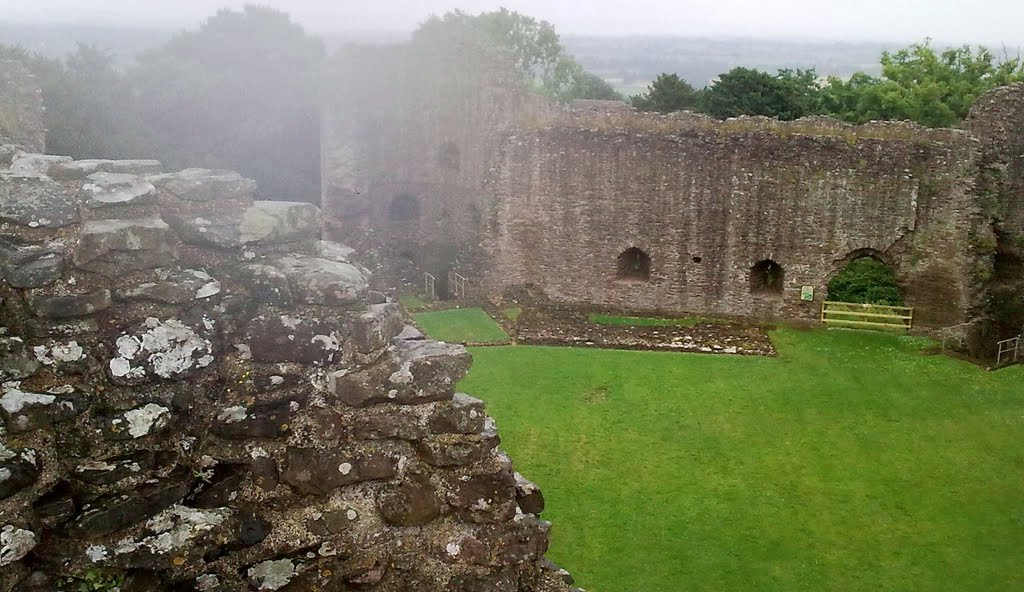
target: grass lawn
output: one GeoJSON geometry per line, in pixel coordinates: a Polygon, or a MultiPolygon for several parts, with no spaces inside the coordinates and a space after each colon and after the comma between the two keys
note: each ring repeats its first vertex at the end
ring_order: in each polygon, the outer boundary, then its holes
{"type": "Polygon", "coordinates": [[[721,322],[713,319],[699,317],[685,318],[675,318],[637,317],[608,315],[593,313],[589,316],[592,323],[610,325],[635,326],[666,326],[691,327],[699,324],[721,322]]]}
{"type": "Polygon", "coordinates": [[[490,343],[507,341],[509,337],[500,326],[491,319],[484,310],[477,308],[465,308],[415,314],[414,318],[428,336],[441,341],[456,343],[490,343]]]}
{"type": "Polygon", "coordinates": [[[422,301],[417,295],[411,294],[399,295],[399,302],[408,311],[412,312],[426,308],[427,304],[422,301]]]}
{"type": "Polygon", "coordinates": [[[867,332],[781,330],[772,334],[781,356],[775,358],[518,346],[474,349],[475,365],[460,388],[485,400],[518,470],[540,485],[548,502],[544,517],[554,522],[550,557],[571,571],[579,584],[592,592],[764,591],[1024,591],[1024,366],[990,373],[951,358],[919,355],[920,341],[910,337],[867,332]]]}

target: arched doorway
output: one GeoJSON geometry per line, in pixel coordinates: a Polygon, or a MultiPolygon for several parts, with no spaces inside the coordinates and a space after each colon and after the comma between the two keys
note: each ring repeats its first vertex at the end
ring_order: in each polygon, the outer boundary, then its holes
{"type": "Polygon", "coordinates": [[[651,258],[647,253],[640,249],[635,247],[631,247],[620,254],[617,259],[617,278],[621,279],[641,281],[645,281],[650,279],[651,266],[651,258]]]}
{"type": "Polygon", "coordinates": [[[828,299],[832,301],[895,306],[902,306],[904,302],[902,291],[897,283],[894,271],[875,251],[862,249],[854,252],[848,257],[848,262],[828,283],[828,299]]]}
{"type": "Polygon", "coordinates": [[[771,259],[767,259],[758,262],[751,267],[749,276],[750,286],[750,292],[756,294],[771,294],[775,293],[779,294],[783,293],[785,273],[784,268],[778,263],[771,259]]]}

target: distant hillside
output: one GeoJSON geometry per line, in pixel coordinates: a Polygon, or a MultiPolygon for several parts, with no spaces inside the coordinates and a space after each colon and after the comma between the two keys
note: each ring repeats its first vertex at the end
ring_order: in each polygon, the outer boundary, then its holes
{"type": "MultiPolygon", "coordinates": [[[[642,92],[657,75],[664,72],[677,73],[698,87],[706,85],[718,75],[739,65],[773,72],[781,68],[815,68],[819,74],[846,77],[859,70],[878,75],[880,71],[878,60],[882,51],[898,49],[906,45],[898,43],[887,44],[867,42],[818,42],[762,39],[631,36],[622,37],[565,35],[562,43],[589,70],[607,80],[627,95],[642,92]]],[[[72,25],[0,24],[0,43],[18,45],[51,57],[58,57],[74,50],[79,41],[113,51],[120,62],[128,62],[140,51],[162,44],[175,33],[174,29],[149,29],[72,25]]],[[[374,44],[401,43],[409,38],[409,32],[379,31],[348,31],[321,35],[332,52],[347,43],[374,44]]]]}
{"type": "Polygon", "coordinates": [[[698,87],[706,85],[720,74],[740,65],[772,72],[782,68],[815,68],[819,74],[846,77],[858,71],[880,74],[879,58],[882,51],[898,49],[904,45],[860,42],[810,42],[732,38],[710,39],[679,37],[623,37],[563,36],[563,44],[589,70],[611,82],[622,92],[633,94],[642,91],[660,72],[676,73],[698,87]]]}

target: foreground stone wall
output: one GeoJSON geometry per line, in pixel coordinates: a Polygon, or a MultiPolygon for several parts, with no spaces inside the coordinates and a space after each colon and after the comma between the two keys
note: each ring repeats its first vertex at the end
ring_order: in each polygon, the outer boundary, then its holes
{"type": "Polygon", "coordinates": [[[255,183],[232,172],[193,169],[164,174],[156,161],[72,161],[67,158],[20,153],[0,180],[0,592],[78,588],[81,578],[121,585],[121,590],[379,590],[568,591],[567,575],[545,561],[549,525],[538,517],[544,504],[538,489],[515,472],[480,401],[454,391],[472,362],[465,348],[427,340],[405,322],[397,305],[368,287],[368,275],[343,245],[319,240],[322,221],[318,207],[300,203],[254,201],[255,183]]]}
{"type": "Polygon", "coordinates": [[[0,164],[8,163],[13,153],[13,147],[33,152],[44,152],[46,131],[43,119],[42,92],[33,74],[21,62],[9,60],[0,60],[0,164]]]}

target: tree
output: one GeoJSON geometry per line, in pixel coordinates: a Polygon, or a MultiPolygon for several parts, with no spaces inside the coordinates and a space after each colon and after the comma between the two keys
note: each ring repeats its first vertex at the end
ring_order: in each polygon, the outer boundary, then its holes
{"type": "Polygon", "coordinates": [[[598,76],[586,71],[577,61],[563,56],[554,70],[548,73],[541,83],[543,91],[560,102],[568,102],[574,99],[612,100],[623,100],[622,95],[615,90],[610,84],[598,76]]]}
{"type": "Polygon", "coordinates": [[[432,16],[414,32],[414,41],[432,43],[450,42],[468,36],[507,52],[518,70],[541,91],[561,102],[567,102],[576,99],[622,100],[621,96],[605,80],[588,72],[566,52],[552,24],[502,8],[496,11],[472,15],[458,9],[440,16],[432,16]]]}
{"type": "Polygon", "coordinates": [[[828,283],[828,298],[833,301],[900,306],[904,303],[892,269],[884,263],[871,257],[860,257],[852,261],[828,283]]]}
{"type": "Polygon", "coordinates": [[[820,108],[820,97],[814,70],[782,70],[776,75],[744,67],[737,67],[721,75],[717,81],[702,92],[701,111],[722,119],[744,115],[759,115],[778,118],[782,120],[790,120],[818,113],[820,108]]]}
{"type": "Polygon", "coordinates": [[[676,74],[669,74],[665,73],[659,75],[644,94],[634,96],[630,99],[633,106],[641,111],[651,111],[663,113],[686,110],[695,110],[699,104],[700,94],[694,87],[676,74]]]}
{"type": "Polygon", "coordinates": [[[974,102],[979,96],[996,87],[1024,80],[1024,64],[1020,58],[997,60],[991,52],[981,46],[974,51],[968,46],[946,49],[938,53],[928,40],[893,53],[885,52],[881,56],[882,76],[876,79],[858,72],[847,82],[832,78],[824,91],[826,106],[838,117],[854,123],[860,123],[874,119],[909,120],[931,127],[953,127],[965,118],[974,102]]]}
{"type": "Polygon", "coordinates": [[[159,48],[141,54],[131,76],[138,121],[146,133],[140,152],[162,160],[170,169],[191,166],[235,169],[258,180],[263,193],[276,199],[315,200],[319,197],[319,73],[326,53],[322,42],[309,36],[284,13],[265,7],[247,6],[240,12],[221,10],[195,31],[181,33],[159,48]]]}

